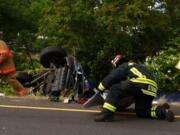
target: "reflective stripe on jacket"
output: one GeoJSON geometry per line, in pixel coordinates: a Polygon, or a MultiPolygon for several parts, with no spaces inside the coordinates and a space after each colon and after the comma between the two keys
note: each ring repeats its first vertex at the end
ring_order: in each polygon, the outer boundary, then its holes
{"type": "Polygon", "coordinates": [[[9,56],[12,56],[12,54],[9,50],[5,49],[7,50],[2,50],[0,51],[0,55],[5,54],[9,56]]]}
{"type": "Polygon", "coordinates": [[[145,89],[141,89],[141,90],[144,94],[149,95],[155,97],[157,96],[157,89],[158,91],[157,83],[154,81],[150,79],[149,79],[144,75],[137,69],[134,67],[130,69],[131,72],[137,76],[137,78],[133,78],[129,80],[135,83],[140,83],[147,84],[149,85],[147,90],[145,89]]]}
{"type": "Polygon", "coordinates": [[[16,68],[14,67],[6,69],[3,70],[0,70],[0,74],[1,74],[5,75],[16,71],[16,68]]]}
{"type": "Polygon", "coordinates": [[[1,50],[0,53],[0,63],[4,62],[7,58],[8,57],[12,57],[13,56],[11,52],[10,51],[6,49],[7,50],[1,50]]]}

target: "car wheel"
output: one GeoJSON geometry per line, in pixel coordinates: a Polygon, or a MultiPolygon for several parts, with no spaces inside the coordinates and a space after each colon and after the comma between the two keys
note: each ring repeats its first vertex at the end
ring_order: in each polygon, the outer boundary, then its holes
{"type": "Polygon", "coordinates": [[[51,47],[47,47],[41,50],[40,57],[40,62],[44,67],[49,68],[51,67],[51,63],[52,64],[56,67],[64,66],[64,65],[66,61],[65,60],[65,56],[66,58],[67,54],[64,48],[63,48],[59,46],[49,46],[51,47]]]}

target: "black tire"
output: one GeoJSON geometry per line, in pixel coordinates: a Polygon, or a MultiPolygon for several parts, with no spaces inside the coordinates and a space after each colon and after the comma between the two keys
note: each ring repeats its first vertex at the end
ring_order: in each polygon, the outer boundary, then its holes
{"type": "Polygon", "coordinates": [[[41,50],[40,57],[40,62],[44,67],[49,68],[50,68],[51,64],[51,63],[55,65],[57,68],[61,66],[65,66],[64,65],[66,61],[65,60],[65,56],[66,58],[67,54],[64,48],[63,48],[59,46],[49,46],[51,47],[47,47],[41,50]]]}

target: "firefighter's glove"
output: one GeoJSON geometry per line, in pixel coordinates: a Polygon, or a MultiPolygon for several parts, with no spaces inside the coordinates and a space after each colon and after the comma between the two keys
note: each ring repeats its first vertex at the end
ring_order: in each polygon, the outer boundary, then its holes
{"type": "Polygon", "coordinates": [[[105,89],[105,88],[101,82],[98,86],[98,89],[99,93],[103,93],[105,89]]]}

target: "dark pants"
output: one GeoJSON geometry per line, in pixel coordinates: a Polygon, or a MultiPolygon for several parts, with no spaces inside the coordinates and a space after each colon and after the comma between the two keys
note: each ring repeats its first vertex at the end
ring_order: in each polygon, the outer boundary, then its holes
{"type": "Polygon", "coordinates": [[[139,83],[134,83],[128,80],[126,80],[116,84],[112,85],[112,86],[108,95],[105,102],[106,102],[112,105],[117,107],[119,99],[129,96],[133,96],[135,101],[135,109],[137,116],[142,117],[151,117],[151,113],[152,101],[154,98],[154,97],[147,95],[143,94],[141,90],[143,87],[143,89],[147,89],[148,85],[139,83]]]}

